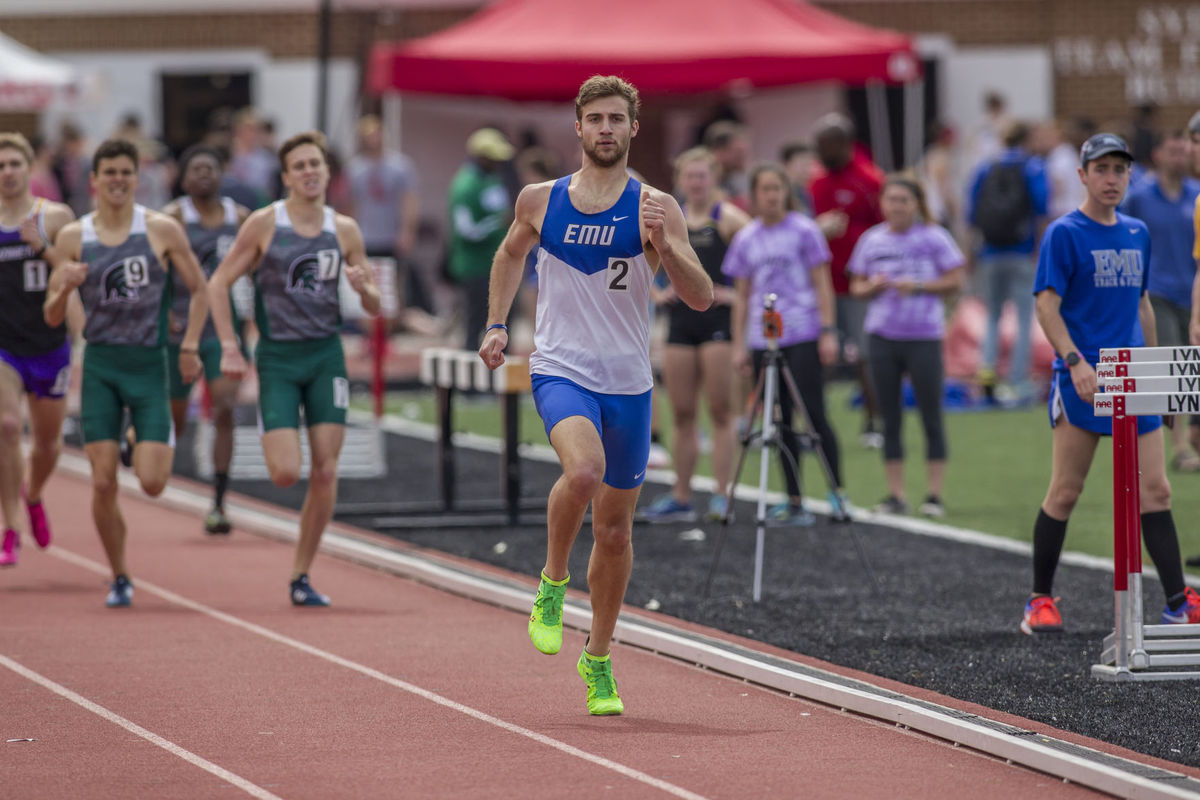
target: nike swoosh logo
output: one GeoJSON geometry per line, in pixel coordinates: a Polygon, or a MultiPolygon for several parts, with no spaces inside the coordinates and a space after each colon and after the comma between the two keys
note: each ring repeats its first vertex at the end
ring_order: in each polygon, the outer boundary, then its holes
{"type": "Polygon", "coordinates": [[[1140,231],[1139,230],[1138,228],[1131,228],[1129,229],[1131,234],[1136,234],[1140,231]]]}
{"type": "Polygon", "coordinates": [[[634,477],[635,480],[639,479],[644,475],[646,470],[644,468],[643,470],[636,474],[634,477]]]}
{"type": "Polygon", "coordinates": [[[614,216],[612,219],[613,222],[618,222],[628,218],[628,215],[624,216],[619,216],[621,217],[614,216]]]}

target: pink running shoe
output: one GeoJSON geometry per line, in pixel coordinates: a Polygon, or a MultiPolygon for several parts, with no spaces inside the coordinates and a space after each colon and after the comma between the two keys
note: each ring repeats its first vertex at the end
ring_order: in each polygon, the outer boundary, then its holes
{"type": "Polygon", "coordinates": [[[13,566],[17,565],[19,547],[20,545],[18,535],[16,531],[12,529],[4,530],[2,546],[0,544],[0,566],[13,566]]]}
{"type": "Polygon", "coordinates": [[[44,549],[50,544],[52,536],[42,501],[30,504],[26,499],[26,504],[33,538],[39,547],[44,549]]]}

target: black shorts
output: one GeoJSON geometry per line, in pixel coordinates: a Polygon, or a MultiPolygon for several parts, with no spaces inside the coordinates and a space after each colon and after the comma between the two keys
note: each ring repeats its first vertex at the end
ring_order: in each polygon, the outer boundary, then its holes
{"type": "Polygon", "coordinates": [[[731,342],[731,308],[725,305],[714,306],[705,311],[697,311],[681,303],[669,308],[669,320],[667,344],[697,347],[709,342],[731,342]]]}

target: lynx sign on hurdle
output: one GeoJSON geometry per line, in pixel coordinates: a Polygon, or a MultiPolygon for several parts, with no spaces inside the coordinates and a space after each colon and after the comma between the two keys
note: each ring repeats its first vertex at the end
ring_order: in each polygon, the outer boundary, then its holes
{"type": "Polygon", "coordinates": [[[1114,503],[1114,567],[1115,629],[1104,641],[1101,662],[1091,669],[1096,677],[1107,680],[1147,680],[1200,679],[1200,625],[1146,625],[1144,619],[1141,577],[1141,541],[1137,417],[1147,415],[1200,414],[1200,347],[1149,347],[1102,349],[1097,374],[1100,389],[1093,400],[1096,415],[1113,417],[1114,503]]]}

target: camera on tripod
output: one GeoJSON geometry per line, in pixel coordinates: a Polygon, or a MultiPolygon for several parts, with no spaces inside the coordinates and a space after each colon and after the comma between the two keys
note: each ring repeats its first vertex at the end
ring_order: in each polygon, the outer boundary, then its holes
{"type": "Polygon", "coordinates": [[[764,297],[762,321],[762,330],[764,338],[768,340],[777,340],[783,335],[783,323],[781,315],[775,308],[775,304],[778,298],[776,293],[769,293],[764,297]]]}
{"type": "MultiPolygon", "coordinates": [[[[776,308],[777,294],[769,293],[764,296],[761,323],[766,345],[760,364],[749,421],[741,438],[741,453],[726,492],[726,512],[710,566],[705,591],[708,596],[730,523],[734,489],[738,483],[750,449],[755,440],[761,445],[756,523],[755,560],[752,597],[756,603],[761,599],[765,538],[770,452],[777,451],[795,477],[798,490],[801,448],[815,454],[828,485],[830,516],[834,521],[848,523],[852,520],[840,481],[829,462],[809,411],[800,393],[785,353],[778,344],[783,332],[782,315],[776,308]],[[781,427],[790,423],[774,419],[781,391],[786,393],[792,408],[799,412],[803,421],[803,431],[797,431],[786,444],[780,434],[781,427]]],[[[861,542],[851,528],[850,533],[866,572],[875,586],[879,585],[861,542]]],[[[789,508],[793,498],[788,498],[789,508]]]]}

